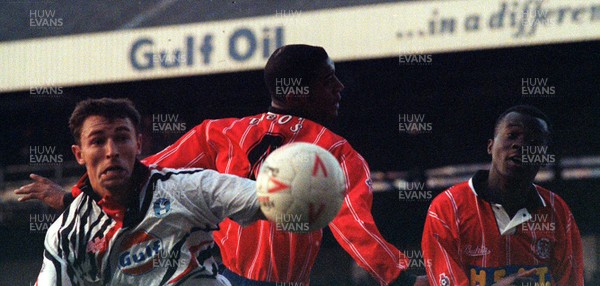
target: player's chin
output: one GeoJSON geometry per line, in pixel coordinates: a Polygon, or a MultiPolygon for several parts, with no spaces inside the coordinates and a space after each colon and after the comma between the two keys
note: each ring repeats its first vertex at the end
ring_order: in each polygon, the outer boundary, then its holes
{"type": "Polygon", "coordinates": [[[510,168],[506,170],[505,169],[504,175],[509,179],[512,181],[528,181],[533,179],[531,178],[535,178],[536,171],[531,170],[530,168],[524,167],[522,168],[510,168]]]}
{"type": "Polygon", "coordinates": [[[518,178],[523,176],[525,170],[522,165],[518,166],[514,165],[508,164],[502,167],[501,174],[504,176],[513,179],[518,178]]]}
{"type": "Polygon", "coordinates": [[[126,187],[128,182],[128,178],[127,177],[124,177],[120,178],[113,178],[105,180],[104,179],[101,183],[104,188],[108,190],[112,190],[121,189],[124,187],[126,187]]]}

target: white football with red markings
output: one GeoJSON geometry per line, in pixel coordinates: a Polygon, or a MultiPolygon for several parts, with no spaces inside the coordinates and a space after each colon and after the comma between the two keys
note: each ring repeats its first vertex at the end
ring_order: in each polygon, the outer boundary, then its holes
{"type": "Polygon", "coordinates": [[[298,142],[285,145],[272,152],[264,161],[257,176],[257,194],[261,209],[269,221],[275,224],[276,230],[299,233],[306,233],[321,229],[330,223],[340,210],[346,193],[345,177],[339,163],[333,155],[326,150],[314,144],[298,142]]]}

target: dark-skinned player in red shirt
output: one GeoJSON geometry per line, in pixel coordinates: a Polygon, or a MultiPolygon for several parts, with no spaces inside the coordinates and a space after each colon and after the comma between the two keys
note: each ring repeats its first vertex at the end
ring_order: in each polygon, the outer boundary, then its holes
{"type": "Polygon", "coordinates": [[[423,232],[422,246],[425,261],[431,262],[426,268],[431,285],[477,285],[482,286],[497,285],[570,285],[583,286],[583,258],[581,237],[574,218],[565,202],[557,195],[533,182],[541,166],[551,161],[552,155],[546,151],[550,140],[550,125],[547,116],[536,108],[529,106],[514,106],[497,118],[493,139],[488,140],[487,152],[493,157],[490,171],[478,171],[469,181],[455,185],[437,196],[431,203],[423,232]]]}
{"type": "MultiPolygon", "coordinates": [[[[277,49],[268,60],[264,73],[272,101],[268,112],[242,118],[229,118],[204,121],[184,135],[176,142],[157,154],[145,159],[142,163],[174,168],[187,167],[200,167],[254,179],[265,157],[279,146],[293,142],[307,142],[319,145],[332,153],[338,160],[347,178],[347,195],[341,210],[329,226],[335,238],[360,266],[366,270],[382,285],[427,285],[426,277],[410,275],[402,265],[409,265],[408,258],[380,235],[371,214],[372,196],[369,167],[361,155],[357,153],[345,139],[324,127],[337,117],[341,92],[344,87],[335,74],[335,66],[323,48],[304,45],[289,45],[277,49]]],[[[227,218],[220,226],[220,230],[215,232],[215,240],[219,246],[226,269],[223,274],[235,285],[277,285],[276,283],[301,283],[308,285],[311,270],[319,250],[322,237],[322,230],[306,234],[294,234],[278,231],[274,223],[260,222],[244,227],[227,218]]],[[[42,178],[34,177],[35,183],[23,187],[19,192],[27,195],[24,199],[43,197],[48,185],[42,178]],[[43,189],[37,195],[36,189],[43,189]]],[[[59,205],[63,200],[54,199],[59,205]]],[[[72,193],[77,196],[77,189],[72,193]]]]}

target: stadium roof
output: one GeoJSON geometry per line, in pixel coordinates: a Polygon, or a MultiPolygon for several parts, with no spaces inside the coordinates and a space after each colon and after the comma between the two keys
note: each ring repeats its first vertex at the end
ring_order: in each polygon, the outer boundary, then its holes
{"type": "Polygon", "coordinates": [[[290,13],[296,11],[304,12],[324,9],[372,4],[391,2],[405,2],[407,1],[376,0],[341,0],[319,1],[300,0],[286,1],[261,1],[247,0],[219,1],[205,0],[201,1],[183,0],[137,1],[88,1],[82,0],[68,1],[37,1],[11,1],[3,4],[0,13],[0,42],[36,38],[131,29],[235,19],[250,17],[274,15],[278,13],[290,13]],[[40,10],[55,14],[51,17],[63,19],[62,26],[51,29],[30,27],[31,13],[40,13],[40,10]]]}

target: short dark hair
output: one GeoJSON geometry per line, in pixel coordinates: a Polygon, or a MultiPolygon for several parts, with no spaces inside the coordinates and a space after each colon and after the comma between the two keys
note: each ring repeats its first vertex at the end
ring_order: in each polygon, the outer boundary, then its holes
{"type": "Polygon", "coordinates": [[[502,121],[509,113],[514,112],[531,116],[532,117],[538,118],[542,120],[547,124],[549,133],[552,134],[552,129],[550,120],[548,116],[539,109],[533,106],[529,105],[517,105],[509,108],[500,115],[496,120],[494,128],[494,137],[497,133],[497,129],[502,121]]]}
{"type": "Polygon", "coordinates": [[[286,95],[276,94],[276,80],[279,78],[300,78],[310,86],[318,75],[319,67],[324,64],[329,56],[326,51],[322,47],[299,44],[283,46],[274,51],[268,60],[264,70],[264,79],[272,99],[282,100],[286,95]]]}
{"type": "Polygon", "coordinates": [[[94,116],[95,115],[104,117],[110,120],[129,118],[133,124],[137,135],[140,129],[139,126],[141,117],[134,105],[129,99],[120,98],[116,99],[110,98],[101,98],[99,99],[87,99],[79,102],[76,106],[69,120],[69,127],[76,143],[80,146],[81,140],[81,129],[85,120],[90,116],[94,116]]]}

